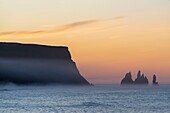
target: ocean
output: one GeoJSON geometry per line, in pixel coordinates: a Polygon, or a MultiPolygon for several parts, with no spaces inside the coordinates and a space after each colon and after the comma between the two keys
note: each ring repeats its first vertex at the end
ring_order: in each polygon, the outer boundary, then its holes
{"type": "Polygon", "coordinates": [[[153,85],[145,86],[130,86],[110,85],[106,85],[84,86],[21,86],[10,85],[6,86],[0,86],[0,113],[170,113],[170,85],[166,85],[152,86],[153,85]]]}

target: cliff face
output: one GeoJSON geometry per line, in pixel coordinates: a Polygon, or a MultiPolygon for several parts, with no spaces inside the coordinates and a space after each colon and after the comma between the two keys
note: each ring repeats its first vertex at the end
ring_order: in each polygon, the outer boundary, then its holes
{"type": "Polygon", "coordinates": [[[0,83],[12,83],[21,85],[24,84],[70,84],[89,85],[88,81],[83,78],[80,74],[75,63],[72,61],[70,53],[67,47],[60,47],[48,46],[29,44],[8,43],[0,43],[0,83]]]}
{"type": "Polygon", "coordinates": [[[33,44],[27,44],[11,43],[0,43],[0,58],[18,59],[58,59],[56,60],[62,59],[67,60],[71,60],[71,57],[70,52],[69,52],[67,47],[63,47],[59,46],[60,47],[52,46],[37,45],[33,44]]]}

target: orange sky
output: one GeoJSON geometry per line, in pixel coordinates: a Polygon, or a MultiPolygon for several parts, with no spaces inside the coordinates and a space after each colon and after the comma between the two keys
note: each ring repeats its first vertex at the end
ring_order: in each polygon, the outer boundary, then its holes
{"type": "Polygon", "coordinates": [[[1,18],[0,27],[0,42],[13,42],[32,43],[58,46],[59,45],[68,46],[74,60],[83,76],[93,83],[119,83],[121,79],[127,72],[132,71],[134,79],[139,69],[146,74],[151,82],[152,74],[157,74],[159,82],[164,83],[170,83],[170,51],[170,2],[167,0],[144,0],[140,1],[132,0],[126,0],[122,1],[118,0],[73,0],[64,0],[60,1],[52,0],[50,2],[47,0],[31,0],[27,1],[19,0],[0,0],[0,7],[1,18]]]}

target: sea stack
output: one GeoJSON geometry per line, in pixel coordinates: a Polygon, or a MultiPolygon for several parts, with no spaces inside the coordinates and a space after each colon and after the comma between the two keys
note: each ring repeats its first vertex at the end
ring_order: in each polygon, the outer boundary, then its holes
{"type": "Polygon", "coordinates": [[[56,84],[71,85],[90,85],[88,81],[80,74],[75,63],[71,58],[71,55],[68,49],[68,47],[58,46],[50,46],[31,44],[8,43],[7,43],[0,43],[0,84],[13,83],[18,85],[39,84],[56,84]]]}
{"type": "Polygon", "coordinates": [[[148,80],[146,76],[143,74],[141,76],[141,71],[139,69],[137,76],[137,77],[134,82],[134,84],[148,84],[148,80]]]}
{"type": "Polygon", "coordinates": [[[133,85],[138,84],[145,85],[146,84],[147,85],[149,83],[147,78],[143,73],[141,76],[141,71],[138,71],[137,77],[134,82],[132,79],[132,77],[131,72],[127,73],[123,79],[122,78],[121,84],[123,85],[126,84],[124,85],[129,84],[135,84],[133,85]]]}
{"type": "Polygon", "coordinates": [[[158,85],[158,84],[157,80],[156,75],[153,75],[153,85],[158,85]]]}
{"type": "Polygon", "coordinates": [[[122,79],[121,84],[133,84],[134,82],[133,83],[131,72],[128,73],[124,76],[126,77],[122,79]]]}

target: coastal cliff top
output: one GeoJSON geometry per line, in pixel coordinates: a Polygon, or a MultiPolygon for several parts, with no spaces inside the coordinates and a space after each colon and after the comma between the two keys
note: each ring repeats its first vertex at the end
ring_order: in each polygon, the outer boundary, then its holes
{"type": "Polygon", "coordinates": [[[40,58],[53,59],[64,59],[71,60],[71,56],[69,51],[68,48],[69,47],[61,46],[49,46],[45,45],[31,44],[12,43],[8,43],[0,42],[0,58],[38,58],[42,59],[40,58]]]}

